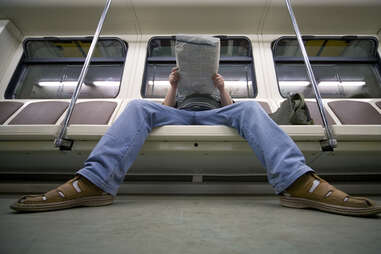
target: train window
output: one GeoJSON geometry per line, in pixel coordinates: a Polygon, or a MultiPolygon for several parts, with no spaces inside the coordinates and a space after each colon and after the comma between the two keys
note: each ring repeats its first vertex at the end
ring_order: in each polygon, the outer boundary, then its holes
{"type": "MultiPolygon", "coordinates": [[[[5,98],[10,99],[66,99],[71,98],[76,87],[79,76],[92,40],[91,36],[84,38],[32,38],[24,40],[24,52],[21,60],[9,84],[5,93],[5,98]]],[[[113,98],[118,95],[121,82],[124,64],[127,52],[127,43],[117,38],[99,38],[93,54],[92,59],[78,98],[113,98]]]]}
{"type": "MultiPolygon", "coordinates": [[[[323,98],[377,98],[381,97],[381,65],[380,58],[377,52],[378,42],[375,38],[369,37],[351,37],[303,37],[303,41],[313,69],[318,85],[319,90],[323,98]]],[[[313,98],[314,94],[312,86],[309,81],[301,52],[295,37],[282,37],[272,43],[272,48],[278,83],[281,95],[285,97],[290,93],[297,92],[303,93],[306,98],[313,98]]]]}
{"type": "MultiPolygon", "coordinates": [[[[219,36],[221,42],[219,72],[225,79],[225,86],[230,94],[234,98],[251,98],[255,97],[257,92],[254,71],[252,52],[250,40],[246,37],[232,36],[219,36]]],[[[148,45],[146,65],[141,93],[144,98],[164,98],[170,86],[168,80],[168,76],[172,68],[176,66],[175,51],[175,37],[170,37],[155,37],[150,40],[148,45]]]]}

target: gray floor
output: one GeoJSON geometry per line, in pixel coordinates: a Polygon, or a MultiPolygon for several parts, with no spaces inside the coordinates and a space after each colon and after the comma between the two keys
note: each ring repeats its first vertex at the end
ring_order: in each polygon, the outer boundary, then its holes
{"type": "MultiPolygon", "coordinates": [[[[230,253],[320,253],[377,253],[381,253],[381,216],[376,218],[359,218],[335,215],[309,210],[292,209],[280,207],[278,199],[274,196],[119,196],[114,205],[106,207],[90,208],[79,208],[54,212],[19,214],[14,213],[7,207],[17,196],[0,195],[0,202],[0,254],[21,253],[25,254],[34,253],[153,253],[157,254],[180,253],[230,253]]],[[[371,198],[381,203],[381,196],[371,198]]]]}

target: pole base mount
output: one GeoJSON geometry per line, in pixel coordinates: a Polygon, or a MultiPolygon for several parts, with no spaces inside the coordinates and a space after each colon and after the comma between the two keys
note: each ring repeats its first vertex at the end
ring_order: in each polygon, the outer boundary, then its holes
{"type": "Polygon", "coordinates": [[[54,143],[55,145],[55,147],[57,147],[62,151],[68,151],[72,150],[72,148],[74,141],[70,139],[66,139],[62,138],[63,139],[55,139],[54,143]]]}
{"type": "Polygon", "coordinates": [[[333,149],[337,147],[337,143],[336,139],[329,139],[325,140],[321,140],[320,142],[321,148],[323,152],[331,152],[335,150],[333,149]]]}

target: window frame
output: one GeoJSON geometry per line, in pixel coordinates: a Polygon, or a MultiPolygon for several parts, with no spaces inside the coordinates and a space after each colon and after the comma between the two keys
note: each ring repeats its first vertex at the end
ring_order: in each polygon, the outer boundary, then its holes
{"type": "MultiPolygon", "coordinates": [[[[241,36],[233,35],[235,36],[219,35],[214,35],[213,37],[224,39],[243,39],[248,41],[248,48],[249,56],[227,57],[220,58],[219,63],[231,63],[235,64],[242,63],[249,63],[249,68],[251,68],[252,75],[251,76],[254,94],[253,97],[246,97],[241,99],[252,98],[256,98],[258,94],[258,89],[255,71],[254,59],[251,40],[246,36],[241,36]]],[[[145,65],[144,70],[143,79],[140,94],[142,98],[157,99],[162,99],[165,97],[148,97],[144,95],[146,89],[148,68],[148,64],[155,63],[163,63],[169,64],[175,62],[176,66],[176,57],[149,57],[150,51],[150,45],[153,40],[163,39],[176,40],[176,36],[172,35],[173,36],[154,36],[150,38],[147,44],[145,65]]]]}
{"type": "MultiPolygon", "coordinates": [[[[378,52],[379,42],[376,37],[370,36],[317,36],[305,35],[307,36],[302,36],[302,40],[365,40],[371,40],[374,44],[374,48],[372,53],[376,56],[370,57],[363,57],[359,58],[351,57],[308,57],[312,65],[314,63],[320,64],[327,63],[368,63],[375,64],[375,68],[378,69],[378,72],[381,76],[381,58],[378,52]]],[[[303,57],[283,57],[275,56],[275,50],[277,46],[280,41],[286,39],[290,39],[297,40],[296,36],[282,36],[275,40],[271,42],[271,49],[273,57],[274,68],[277,81],[278,89],[279,93],[282,98],[288,98],[281,93],[281,89],[279,83],[278,74],[276,70],[276,63],[304,63],[303,57]]],[[[324,98],[327,99],[334,99],[333,98],[324,98]]]]}
{"type": "MultiPolygon", "coordinates": [[[[23,53],[11,78],[5,91],[4,96],[5,99],[18,99],[14,97],[14,92],[17,86],[19,80],[26,65],[41,64],[85,64],[86,57],[65,57],[29,59],[27,55],[27,44],[31,41],[59,41],[61,42],[77,40],[77,41],[90,42],[93,40],[93,36],[88,36],[86,37],[35,37],[25,38],[23,41],[23,53]]],[[[92,64],[123,64],[122,69],[119,89],[118,92],[114,98],[118,97],[120,90],[120,86],[122,85],[122,81],[128,50],[128,43],[125,41],[117,37],[99,37],[98,41],[111,40],[116,40],[121,44],[123,52],[122,53],[126,56],[117,58],[115,57],[111,58],[101,57],[92,58],[89,66],[92,64]]],[[[62,100],[59,98],[51,98],[49,99],[62,100]]],[[[99,99],[97,98],[85,98],[88,99],[99,99]]],[[[50,100],[45,98],[46,99],[37,99],[40,100],[50,100]]],[[[100,98],[103,99],[113,99],[111,98],[100,98]]]]}

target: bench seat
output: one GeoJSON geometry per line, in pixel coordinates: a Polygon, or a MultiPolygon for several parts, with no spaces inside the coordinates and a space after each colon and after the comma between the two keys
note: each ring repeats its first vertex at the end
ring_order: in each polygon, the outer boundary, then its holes
{"type": "MultiPolygon", "coordinates": [[[[209,141],[245,141],[238,133],[235,129],[225,126],[221,126],[189,125],[191,126],[183,125],[169,125],[156,128],[151,132],[147,141],[209,141]]],[[[280,126],[290,137],[297,141],[299,140],[310,141],[317,141],[324,138],[324,129],[320,126],[294,126],[285,125],[280,126]]],[[[91,131],[83,126],[77,125],[73,125],[68,128],[67,134],[69,138],[76,140],[97,140],[104,134],[108,127],[109,126],[91,126],[91,131]]]]}
{"type": "Polygon", "coordinates": [[[381,141],[381,125],[333,125],[332,128],[333,132],[335,136],[338,141],[381,141]]]}
{"type": "MultiPolygon", "coordinates": [[[[82,109],[84,113],[81,115],[79,111],[74,113],[74,117],[78,116],[74,122],[81,124],[70,124],[67,130],[67,137],[74,140],[83,140],[96,141],[100,139],[104,134],[112,123],[122,111],[128,100],[122,103],[117,101],[111,102],[102,102],[102,108],[108,107],[104,114],[106,116],[101,119],[95,114],[90,118],[89,108],[94,108],[95,103],[101,104],[96,102],[77,102],[83,106],[90,106],[82,109]],[[100,124],[91,124],[95,116],[100,124]]],[[[226,126],[163,126],[153,130],[147,141],[195,141],[244,141],[235,130],[226,126]]],[[[60,128],[59,123],[53,124],[24,124],[10,125],[8,124],[0,125],[0,140],[53,140],[60,128]]],[[[381,125],[354,125],[343,123],[336,125],[332,125],[333,130],[338,140],[361,141],[375,141],[381,140],[381,125]]],[[[324,128],[318,123],[314,125],[307,126],[303,125],[282,125],[280,126],[294,141],[319,141],[324,139],[324,128]]],[[[318,117],[316,103],[309,101],[308,102],[312,108],[314,119],[318,117]]],[[[358,106],[358,102],[349,101],[345,104],[358,106]]],[[[365,109],[369,109],[370,104],[364,103],[359,104],[367,106],[365,109]]],[[[268,106],[267,102],[260,102],[262,106],[268,106]]],[[[334,123],[333,119],[329,116],[329,122],[334,123]]],[[[327,104],[333,107],[333,102],[327,104]]],[[[62,121],[63,117],[62,115],[59,120],[62,121]]],[[[269,107],[266,111],[270,111],[269,107]]],[[[99,108],[95,111],[99,112],[99,108]]],[[[377,114],[377,112],[372,113],[377,114]]]]}

